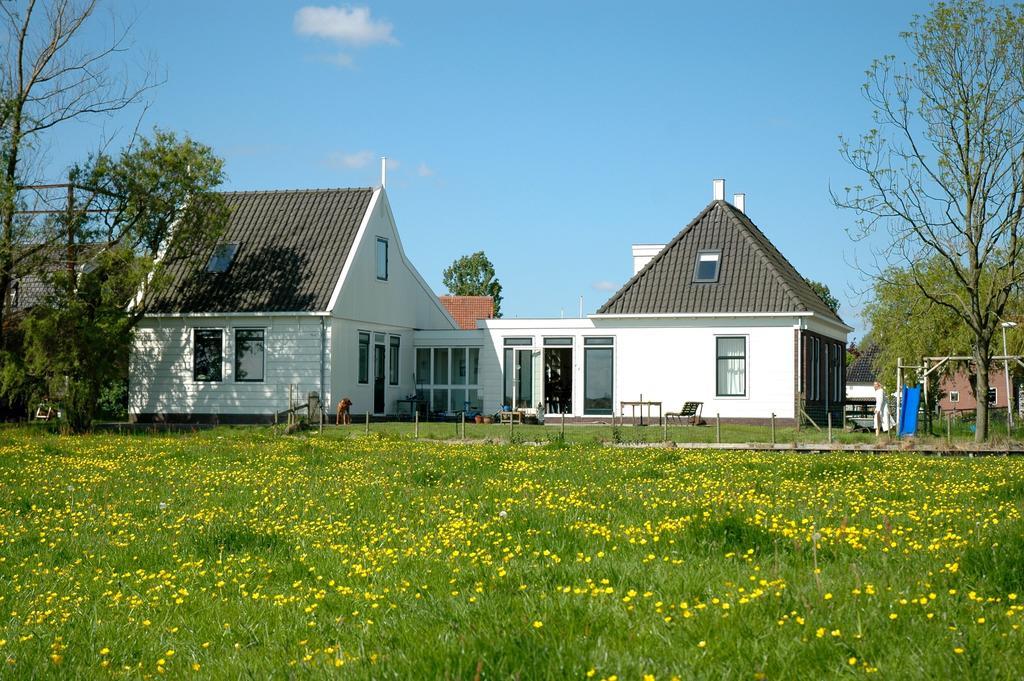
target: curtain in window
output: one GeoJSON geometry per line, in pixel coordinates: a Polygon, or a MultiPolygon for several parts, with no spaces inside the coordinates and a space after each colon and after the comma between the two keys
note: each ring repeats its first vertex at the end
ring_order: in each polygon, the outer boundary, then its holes
{"type": "Polygon", "coordinates": [[[740,396],[745,395],[745,338],[738,337],[734,338],[717,338],[717,394],[721,396],[740,396]]]}

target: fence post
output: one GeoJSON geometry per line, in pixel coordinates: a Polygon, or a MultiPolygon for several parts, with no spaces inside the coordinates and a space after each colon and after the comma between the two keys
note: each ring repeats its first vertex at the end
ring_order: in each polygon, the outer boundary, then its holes
{"type": "Polygon", "coordinates": [[[415,410],[414,438],[418,440],[419,434],[419,421],[418,404],[415,410]]]}
{"type": "Polygon", "coordinates": [[[663,417],[661,418],[663,429],[663,442],[668,442],[667,420],[663,417]]]}
{"type": "Polygon", "coordinates": [[[463,411],[461,415],[461,439],[465,440],[465,412],[463,411]]]}
{"type": "Polygon", "coordinates": [[[564,410],[561,414],[561,438],[564,442],[565,426],[565,415],[564,410]]]}
{"type": "Polygon", "coordinates": [[[951,416],[952,416],[951,412],[946,412],[947,440],[947,444],[950,445],[951,443],[951,416]]]}
{"type": "Polygon", "coordinates": [[[720,413],[716,413],[716,443],[721,444],[721,430],[720,413]]]}
{"type": "Polygon", "coordinates": [[[827,415],[828,429],[828,443],[833,443],[832,426],[832,416],[830,410],[827,415]]]}
{"type": "Polygon", "coordinates": [[[776,444],[776,414],[773,412],[771,415],[771,442],[773,445],[776,444]]]}
{"type": "Polygon", "coordinates": [[[365,434],[369,434],[370,414],[368,410],[365,414],[365,434]]]}
{"type": "Polygon", "coordinates": [[[320,409],[319,410],[319,433],[321,434],[323,433],[324,417],[324,413],[322,408],[320,409]]]}
{"type": "Polygon", "coordinates": [[[509,442],[511,443],[514,437],[514,417],[510,415],[509,419],[510,427],[510,437],[509,442]]]}

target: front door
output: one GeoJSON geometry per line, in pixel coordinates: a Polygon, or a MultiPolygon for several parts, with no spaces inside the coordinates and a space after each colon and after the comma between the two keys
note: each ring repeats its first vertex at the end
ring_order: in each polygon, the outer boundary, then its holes
{"type": "Polygon", "coordinates": [[[373,409],[375,414],[383,414],[385,410],[385,347],[382,343],[374,345],[374,402],[373,409]]]}

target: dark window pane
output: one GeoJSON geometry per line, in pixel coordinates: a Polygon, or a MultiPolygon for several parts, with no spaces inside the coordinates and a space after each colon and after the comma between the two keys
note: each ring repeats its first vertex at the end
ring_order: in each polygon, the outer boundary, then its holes
{"type": "Polygon", "coordinates": [[[573,337],[544,337],[544,346],[571,346],[573,343],[573,337]]]}
{"type": "Polygon", "coordinates": [[[359,339],[358,352],[358,383],[365,384],[369,382],[369,354],[370,334],[367,332],[359,332],[358,339],[359,339]]]}
{"type": "Polygon", "coordinates": [[[237,252],[239,247],[239,243],[227,243],[215,246],[214,250],[207,263],[207,271],[211,273],[222,273],[227,271],[230,267],[237,252]]]}
{"type": "Polygon", "coordinates": [[[585,345],[596,346],[605,346],[614,344],[614,337],[587,337],[583,339],[585,345]]]}
{"type": "Polygon", "coordinates": [[[479,383],[479,358],[480,352],[479,348],[470,348],[468,351],[468,383],[474,385],[479,383]]]}
{"type": "Polygon", "coordinates": [[[532,337],[505,337],[504,340],[504,346],[528,346],[532,345],[532,337]]]}
{"type": "Polygon", "coordinates": [[[718,269],[721,256],[717,253],[699,252],[695,270],[694,277],[695,281],[712,282],[718,280],[718,269]]]}
{"type": "Polygon", "coordinates": [[[235,329],[235,380],[243,382],[260,382],[264,380],[265,353],[263,329],[235,329]]]}
{"type": "Polygon", "coordinates": [[[377,238],[377,278],[380,280],[388,280],[388,240],[377,238]]]}
{"type": "Polygon", "coordinates": [[[428,348],[418,348],[416,351],[416,380],[418,385],[428,385],[432,383],[431,372],[431,350],[428,348]]]}
{"type": "Polygon", "coordinates": [[[223,346],[222,331],[213,329],[196,329],[194,333],[193,354],[193,368],[195,381],[217,382],[222,380],[223,346]]]}
{"type": "MultiPolygon", "coordinates": [[[[451,379],[451,384],[464,385],[467,381],[467,373],[466,356],[467,350],[464,348],[453,348],[451,351],[451,370],[452,374],[451,379]]],[[[458,404],[453,402],[457,408],[458,404]]]]}
{"type": "Polygon", "coordinates": [[[392,385],[398,385],[400,381],[400,348],[401,336],[390,336],[389,341],[389,383],[392,385]]]}
{"type": "Polygon", "coordinates": [[[614,350],[610,348],[586,348],[584,360],[584,414],[591,415],[611,415],[613,411],[613,356],[614,350]]]}
{"type": "Polygon", "coordinates": [[[434,384],[439,385],[445,385],[449,383],[448,359],[449,353],[447,348],[434,348],[434,363],[433,372],[434,384]]]}

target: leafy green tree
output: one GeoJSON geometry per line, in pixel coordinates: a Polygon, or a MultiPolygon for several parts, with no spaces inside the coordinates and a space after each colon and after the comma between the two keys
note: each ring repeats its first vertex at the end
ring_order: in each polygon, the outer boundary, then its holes
{"type": "MultiPolygon", "coordinates": [[[[871,129],[854,144],[844,139],[840,151],[863,182],[832,195],[835,203],[856,213],[853,238],[870,238],[879,266],[870,272],[881,279],[897,271],[927,300],[960,320],[969,333],[977,391],[986,394],[993,341],[1010,300],[1024,282],[1024,10],[1024,5],[994,5],[981,0],[957,0],[935,4],[929,14],[915,17],[903,36],[910,58],[903,64],[890,55],[872,63],[863,92],[874,110],[871,129]],[[936,257],[951,276],[939,280],[929,275],[936,257]]],[[[976,438],[983,441],[988,435],[988,404],[982,399],[978,406],[976,438]]]]}
{"type": "Polygon", "coordinates": [[[61,399],[69,428],[76,432],[89,429],[101,399],[110,386],[126,379],[134,328],[146,309],[146,300],[167,284],[166,267],[177,259],[211,249],[222,231],[228,215],[222,196],[213,192],[223,179],[223,162],[206,146],[158,129],[151,138],[140,140],[116,158],[99,155],[71,172],[71,180],[89,188],[87,201],[52,220],[54,243],[62,236],[61,255],[66,267],[55,268],[45,274],[51,292],[42,303],[34,307],[22,324],[23,352],[20,361],[8,361],[3,376],[3,391],[29,390],[61,399]]]}
{"type": "Polygon", "coordinates": [[[496,276],[493,265],[483,251],[479,251],[472,254],[458,258],[443,272],[443,283],[452,295],[471,296],[491,296],[494,303],[494,315],[497,319],[501,317],[502,286],[496,276]]]}
{"type": "Polygon", "coordinates": [[[837,314],[840,306],[839,300],[833,295],[827,285],[818,281],[804,278],[806,282],[830,309],[837,314]]]}

